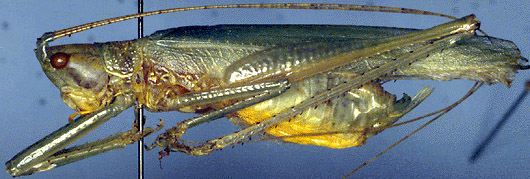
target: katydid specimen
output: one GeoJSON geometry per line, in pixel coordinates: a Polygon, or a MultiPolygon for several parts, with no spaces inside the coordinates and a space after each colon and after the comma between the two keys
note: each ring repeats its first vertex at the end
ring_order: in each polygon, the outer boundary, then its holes
{"type": "MultiPolygon", "coordinates": [[[[58,38],[101,25],[116,22],[111,20],[86,26],[44,34],[37,43],[36,54],[47,76],[59,88],[66,103],[81,115],[74,123],[67,125],[20,153],[7,163],[8,171],[14,176],[30,174],[46,170],[129,144],[152,132],[149,128],[142,135],[133,129],[105,139],[70,149],[61,150],[91,130],[129,107],[136,101],[151,111],[167,111],[198,112],[204,115],[180,123],[159,136],[152,147],[160,146],[163,150],[162,155],[169,151],[178,151],[194,155],[203,155],[243,141],[254,135],[264,133],[288,142],[337,148],[342,148],[362,145],[367,138],[391,126],[402,116],[422,102],[432,92],[427,87],[412,98],[407,96],[399,100],[382,89],[381,84],[388,80],[417,78],[422,79],[448,80],[462,78],[490,83],[509,83],[514,72],[524,66],[517,61],[522,58],[516,46],[511,42],[491,37],[482,37],[474,35],[480,23],[474,16],[470,15],[426,30],[352,26],[302,25],[224,25],[204,27],[197,26],[163,30],[145,38],[129,41],[58,46],[49,47],[47,43],[58,38]],[[247,127],[241,131],[210,141],[198,146],[191,146],[180,139],[186,129],[224,116],[228,117],[247,127]]],[[[280,8],[353,10],[357,9],[434,14],[429,12],[392,8],[328,4],[274,4],[270,5],[235,5],[183,8],[177,11],[216,8],[280,8]]]]}

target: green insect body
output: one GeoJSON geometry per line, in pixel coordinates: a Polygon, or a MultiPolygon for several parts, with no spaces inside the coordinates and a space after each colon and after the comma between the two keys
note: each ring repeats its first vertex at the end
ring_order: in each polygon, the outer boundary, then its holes
{"type": "Polygon", "coordinates": [[[162,30],[144,38],[126,41],[90,44],[79,44],[48,47],[46,40],[36,49],[37,56],[47,76],[59,89],[66,104],[76,110],[81,117],[31,146],[6,163],[8,172],[14,176],[25,175],[47,170],[130,144],[155,130],[148,128],[145,133],[138,133],[134,129],[107,138],[70,149],[63,149],[81,136],[133,105],[135,101],[150,111],[176,111],[202,113],[202,116],[183,121],[159,136],[152,147],[158,146],[167,151],[178,151],[194,155],[203,155],[241,141],[250,136],[263,133],[287,142],[336,148],[344,148],[362,145],[370,137],[393,125],[398,119],[418,105],[431,94],[431,89],[425,88],[412,98],[406,95],[400,100],[382,88],[381,84],[388,80],[407,79],[426,79],[439,80],[464,79],[509,85],[515,72],[524,66],[517,61],[522,58],[516,45],[509,41],[490,37],[477,36],[473,34],[480,24],[473,15],[425,30],[381,27],[326,25],[237,25],[193,26],[162,30]],[[224,116],[246,128],[236,133],[217,139],[211,140],[200,146],[189,146],[179,140],[187,129],[224,116]]]}

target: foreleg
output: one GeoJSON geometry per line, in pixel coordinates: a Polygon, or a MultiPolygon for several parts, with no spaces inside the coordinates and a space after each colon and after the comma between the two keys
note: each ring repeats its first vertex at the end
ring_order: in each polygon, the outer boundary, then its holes
{"type": "MultiPolygon", "coordinates": [[[[128,108],[133,104],[133,97],[130,95],[122,95],[116,97],[113,103],[102,109],[96,112],[79,117],[74,123],[65,125],[59,129],[33,144],[13,157],[13,158],[6,163],[6,170],[13,176],[29,175],[30,174],[51,169],[57,166],[55,163],[50,163],[46,160],[54,159],[53,155],[60,155],[58,152],[99,126],[128,108]]],[[[68,161],[62,158],[61,162],[68,161]]],[[[70,162],[65,162],[65,164],[70,162]]]]}

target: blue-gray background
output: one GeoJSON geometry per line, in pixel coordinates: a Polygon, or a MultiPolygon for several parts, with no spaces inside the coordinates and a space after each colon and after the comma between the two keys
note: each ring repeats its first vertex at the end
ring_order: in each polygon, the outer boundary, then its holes
{"type": "MultiPolygon", "coordinates": [[[[61,101],[58,91],[44,75],[33,53],[35,41],[42,33],[105,18],[136,12],[134,1],[121,0],[115,1],[36,1],[0,1],[0,161],[5,162],[18,152],[39,139],[67,123],[67,116],[73,112],[61,101]]],[[[486,86],[462,105],[444,117],[385,155],[374,163],[355,175],[355,177],[409,178],[441,177],[470,178],[486,177],[490,178],[505,177],[526,178],[530,176],[529,129],[528,118],[530,99],[527,99],[485,153],[484,157],[475,164],[467,163],[473,149],[487,133],[523,88],[522,83],[528,79],[529,72],[518,73],[511,89],[501,85],[486,86]]],[[[273,142],[250,143],[203,157],[192,157],[177,153],[163,159],[161,170],[156,151],[147,152],[145,158],[146,178],[184,177],[189,178],[272,178],[339,177],[415,128],[418,124],[388,130],[370,139],[364,147],[338,150],[273,142]]],[[[348,24],[424,28],[448,21],[442,18],[380,13],[276,10],[211,10],[145,18],[146,35],[160,29],[190,25],[235,24],[348,24]]],[[[482,22],[482,29],[491,35],[514,41],[520,48],[524,56],[530,56],[529,32],[530,28],[530,2],[525,0],[513,1],[490,0],[478,1],[426,1],[384,2],[376,0],[361,1],[332,1],[332,3],[348,3],[395,6],[428,10],[459,16],[475,13],[482,22]]],[[[47,172],[34,175],[26,178],[136,178],[136,145],[98,156],[47,172]]],[[[406,117],[417,116],[449,104],[461,96],[473,82],[459,80],[448,82],[414,81],[399,81],[384,86],[396,95],[405,92],[410,94],[427,84],[435,87],[435,94],[406,117]]],[[[136,38],[135,20],[84,32],[58,41],[53,44],[106,42],[136,38]]],[[[133,120],[133,110],[128,110],[82,140],[84,142],[105,136],[114,132],[128,130],[133,120]]],[[[188,138],[202,140],[228,133],[238,129],[225,120],[220,120],[189,131],[188,138]]],[[[146,1],[146,11],[172,7],[221,3],[240,3],[240,1],[205,2],[195,1],[146,1]]],[[[164,118],[168,126],[193,114],[171,113],[148,114],[148,126],[154,125],[159,118],[164,118]]],[[[0,172],[0,178],[8,178],[9,174],[0,172]]],[[[261,0],[249,3],[278,2],[261,0]]],[[[154,137],[149,137],[145,142],[151,142],[154,137]]]]}

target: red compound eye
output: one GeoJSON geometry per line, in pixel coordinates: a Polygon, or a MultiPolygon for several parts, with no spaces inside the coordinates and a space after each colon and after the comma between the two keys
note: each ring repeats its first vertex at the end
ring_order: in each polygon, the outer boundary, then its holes
{"type": "Polygon", "coordinates": [[[70,55],[67,55],[69,54],[58,52],[60,53],[53,54],[50,59],[51,59],[51,64],[53,68],[57,69],[61,69],[67,66],[67,65],[69,61],[70,55]]]}

